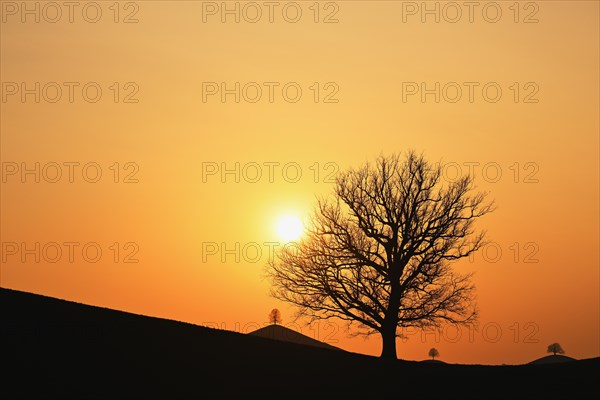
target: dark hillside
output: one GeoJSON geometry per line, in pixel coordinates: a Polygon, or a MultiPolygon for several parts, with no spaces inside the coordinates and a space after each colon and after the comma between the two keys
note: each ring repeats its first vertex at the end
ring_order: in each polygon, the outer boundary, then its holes
{"type": "Polygon", "coordinates": [[[185,323],[116,311],[8,289],[0,289],[2,303],[1,328],[3,372],[2,381],[3,398],[163,398],[222,398],[234,395],[238,398],[250,393],[260,393],[265,398],[285,398],[287,394],[297,393],[321,399],[324,393],[346,393],[343,398],[370,398],[392,393],[396,399],[418,394],[422,398],[464,399],[525,398],[576,398],[587,392],[598,392],[595,381],[600,362],[599,358],[549,365],[500,366],[480,366],[399,361],[394,363],[383,363],[376,358],[338,350],[332,350],[197,326],[185,323]]]}

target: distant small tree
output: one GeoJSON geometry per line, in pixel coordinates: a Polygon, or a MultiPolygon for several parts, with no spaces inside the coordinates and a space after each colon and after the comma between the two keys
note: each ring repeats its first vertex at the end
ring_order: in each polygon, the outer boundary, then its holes
{"type": "Polygon", "coordinates": [[[269,321],[271,324],[275,324],[275,325],[282,322],[281,315],[280,311],[278,309],[274,309],[270,312],[269,317],[269,321]]]}
{"type": "Polygon", "coordinates": [[[434,360],[435,360],[435,357],[439,357],[439,353],[437,349],[435,348],[431,348],[429,351],[428,355],[433,358],[431,359],[434,360]]]}
{"type": "Polygon", "coordinates": [[[564,350],[559,343],[553,343],[549,345],[548,344],[547,352],[549,353],[553,353],[553,355],[560,354],[564,354],[565,352],[564,350]]]}

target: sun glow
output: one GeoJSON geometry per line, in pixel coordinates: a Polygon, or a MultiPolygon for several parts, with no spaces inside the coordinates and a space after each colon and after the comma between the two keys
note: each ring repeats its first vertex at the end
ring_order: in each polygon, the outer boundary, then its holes
{"type": "Polygon", "coordinates": [[[302,235],[304,230],[303,224],[300,218],[295,215],[287,215],[280,217],[277,223],[277,233],[280,239],[286,242],[295,241],[299,239],[302,235]]]}

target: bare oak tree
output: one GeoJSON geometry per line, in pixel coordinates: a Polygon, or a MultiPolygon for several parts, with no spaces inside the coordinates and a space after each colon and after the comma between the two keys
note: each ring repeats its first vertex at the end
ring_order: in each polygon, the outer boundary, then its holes
{"type": "Polygon", "coordinates": [[[306,317],[311,321],[337,317],[358,328],[353,334],[380,334],[383,342],[381,358],[395,360],[398,327],[440,327],[443,322],[461,324],[473,322],[477,317],[477,309],[474,303],[474,289],[469,274],[456,274],[449,264],[478,250],[484,243],[484,232],[475,233],[473,225],[476,219],[493,210],[493,204],[485,202],[485,193],[470,194],[473,188],[473,176],[464,176],[444,185],[441,164],[434,165],[425,160],[423,156],[411,151],[404,155],[380,156],[374,164],[367,163],[361,168],[348,170],[339,174],[336,180],[333,199],[319,199],[306,234],[295,246],[284,246],[267,266],[267,274],[272,280],[271,294],[278,299],[292,303],[298,307],[297,317],[306,317]]]}
{"type": "Polygon", "coordinates": [[[548,344],[547,351],[549,353],[553,353],[553,355],[560,354],[564,354],[565,352],[564,350],[559,343],[553,343],[549,345],[548,344]]]}
{"type": "Polygon", "coordinates": [[[271,324],[275,324],[275,325],[282,322],[281,315],[280,311],[278,309],[274,309],[270,312],[269,317],[269,321],[271,324]]]}

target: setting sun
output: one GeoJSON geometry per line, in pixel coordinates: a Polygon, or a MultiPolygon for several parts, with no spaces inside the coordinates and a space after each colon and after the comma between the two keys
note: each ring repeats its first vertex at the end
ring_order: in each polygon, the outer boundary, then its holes
{"type": "Polygon", "coordinates": [[[280,218],[277,223],[277,233],[280,239],[286,242],[294,241],[299,239],[302,234],[304,229],[303,224],[300,218],[294,215],[285,215],[280,218]]]}

